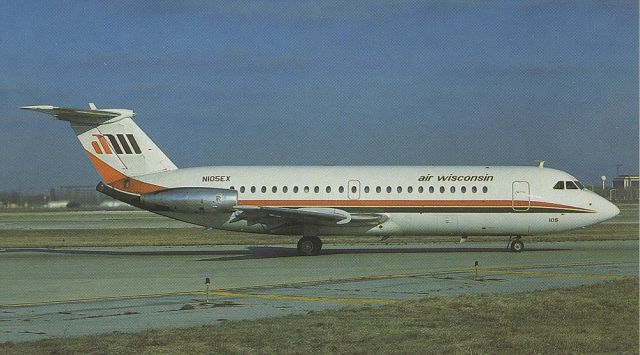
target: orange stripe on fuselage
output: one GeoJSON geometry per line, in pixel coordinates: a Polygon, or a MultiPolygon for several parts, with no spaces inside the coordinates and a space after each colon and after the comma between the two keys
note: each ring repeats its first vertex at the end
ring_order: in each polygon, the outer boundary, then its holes
{"type": "Polygon", "coordinates": [[[119,190],[131,193],[138,194],[153,192],[167,189],[164,187],[147,183],[129,177],[110,166],[85,149],[85,151],[97,171],[105,183],[119,190]]]}
{"type": "MultiPolygon", "coordinates": [[[[268,206],[275,207],[488,207],[513,207],[513,200],[239,200],[238,205],[268,206]]],[[[531,207],[548,208],[558,208],[578,210],[591,212],[591,210],[573,206],[551,203],[547,202],[531,201],[531,207]]],[[[522,207],[518,202],[515,207],[522,207]]]]}

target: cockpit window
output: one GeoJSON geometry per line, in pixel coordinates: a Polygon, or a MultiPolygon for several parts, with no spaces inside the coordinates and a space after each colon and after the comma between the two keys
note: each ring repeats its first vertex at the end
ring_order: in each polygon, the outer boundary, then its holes
{"type": "Polygon", "coordinates": [[[553,189],[557,189],[560,190],[564,189],[564,181],[558,181],[553,188],[553,189]]]}
{"type": "Polygon", "coordinates": [[[574,182],[572,181],[566,181],[566,189],[578,189],[578,188],[574,182]]]}
{"type": "Polygon", "coordinates": [[[585,186],[581,183],[578,181],[574,181],[574,182],[578,187],[578,188],[582,190],[585,189],[585,186]]]}

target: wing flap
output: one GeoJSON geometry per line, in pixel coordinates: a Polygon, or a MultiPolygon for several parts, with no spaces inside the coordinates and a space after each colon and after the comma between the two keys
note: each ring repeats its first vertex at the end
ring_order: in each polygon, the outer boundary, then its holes
{"type": "Polygon", "coordinates": [[[253,217],[253,218],[262,216],[279,217],[287,219],[319,221],[339,223],[346,220],[347,224],[350,220],[350,214],[344,211],[330,208],[308,209],[303,208],[299,209],[276,207],[241,206],[236,206],[235,209],[242,212],[242,214],[253,217]]]}
{"type": "Polygon", "coordinates": [[[329,225],[351,225],[374,224],[382,223],[388,219],[387,215],[377,214],[351,214],[346,211],[334,208],[292,208],[252,206],[235,206],[236,212],[229,222],[231,223],[244,220],[251,224],[260,223],[269,224],[273,224],[274,220],[279,222],[279,224],[285,223],[289,225],[302,224],[329,225]]]}

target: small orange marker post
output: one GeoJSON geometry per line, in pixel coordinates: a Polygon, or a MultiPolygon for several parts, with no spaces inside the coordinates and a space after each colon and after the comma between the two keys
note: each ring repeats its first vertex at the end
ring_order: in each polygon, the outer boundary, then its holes
{"type": "Polygon", "coordinates": [[[204,303],[208,303],[209,297],[209,292],[210,284],[210,279],[208,276],[206,279],[205,277],[206,294],[206,302],[204,303]]]}

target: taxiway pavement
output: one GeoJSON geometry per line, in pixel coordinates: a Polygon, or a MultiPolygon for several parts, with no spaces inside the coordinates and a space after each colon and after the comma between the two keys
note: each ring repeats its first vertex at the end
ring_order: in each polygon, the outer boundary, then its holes
{"type": "Polygon", "coordinates": [[[221,323],[229,320],[250,319],[308,312],[351,305],[376,304],[380,305],[429,296],[453,296],[464,293],[524,292],[557,287],[568,287],[638,276],[638,240],[541,243],[529,242],[522,253],[508,252],[505,243],[433,243],[402,245],[394,244],[326,245],[321,256],[313,257],[298,257],[293,246],[251,246],[160,247],[40,249],[5,249],[0,252],[0,342],[33,340],[42,338],[104,333],[114,331],[128,332],[169,327],[182,327],[221,323]],[[211,281],[208,302],[204,281],[207,276],[211,281]],[[474,265],[479,264],[477,278],[474,265]]]}

